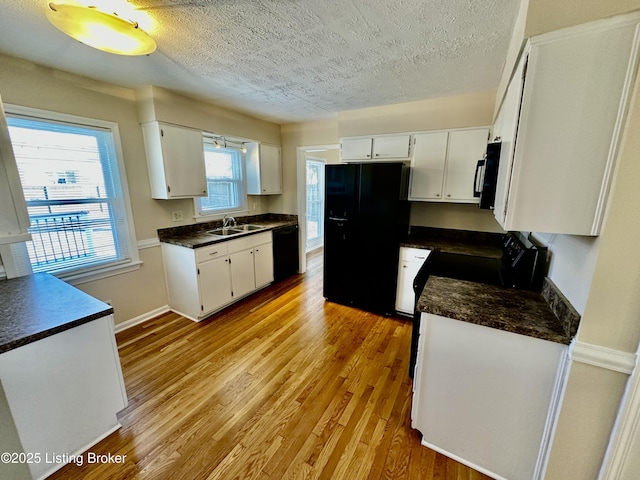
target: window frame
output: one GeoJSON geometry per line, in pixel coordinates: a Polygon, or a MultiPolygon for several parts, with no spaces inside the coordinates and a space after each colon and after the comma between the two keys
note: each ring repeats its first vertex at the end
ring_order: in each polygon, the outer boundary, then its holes
{"type": "MultiPolygon", "coordinates": [[[[128,254],[127,258],[88,265],[50,271],[49,273],[72,284],[79,284],[104,278],[139,269],[141,265],[136,237],[123,153],[118,123],[114,122],[10,104],[4,104],[5,113],[7,117],[20,117],[43,122],[66,124],[82,128],[106,130],[110,133],[113,140],[113,150],[114,158],[110,159],[112,171],[113,182],[116,196],[121,196],[121,200],[116,212],[111,218],[116,227],[116,235],[128,254]]],[[[15,260],[31,264],[26,248],[12,252],[15,260]]]]}
{"type": "MultiPolygon", "coordinates": [[[[198,197],[194,198],[194,207],[195,217],[197,220],[206,221],[214,217],[221,217],[228,214],[235,214],[248,213],[248,200],[246,170],[246,159],[245,154],[241,149],[242,142],[238,142],[233,140],[224,139],[225,147],[220,147],[236,151],[239,157],[240,172],[242,177],[239,183],[241,190],[239,193],[240,203],[237,207],[233,208],[219,209],[210,209],[204,210],[202,207],[202,199],[208,198],[208,193],[206,197],[198,197]]],[[[206,156],[206,145],[215,148],[216,141],[221,141],[222,137],[215,135],[205,133],[203,136],[203,148],[206,156]]]]}

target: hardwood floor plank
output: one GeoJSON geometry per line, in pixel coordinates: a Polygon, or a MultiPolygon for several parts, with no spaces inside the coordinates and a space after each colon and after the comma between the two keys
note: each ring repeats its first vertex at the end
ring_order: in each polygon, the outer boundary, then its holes
{"type": "Polygon", "coordinates": [[[95,479],[274,480],[316,480],[441,479],[488,480],[485,476],[420,445],[420,434],[410,428],[411,382],[407,375],[412,322],[403,318],[384,317],[327,301],[322,296],[322,250],[308,256],[308,271],[268,287],[198,324],[170,312],[116,335],[130,405],[117,416],[123,427],[90,449],[97,454],[127,455],[124,463],[69,464],[50,477],[55,480],[95,479]]]}

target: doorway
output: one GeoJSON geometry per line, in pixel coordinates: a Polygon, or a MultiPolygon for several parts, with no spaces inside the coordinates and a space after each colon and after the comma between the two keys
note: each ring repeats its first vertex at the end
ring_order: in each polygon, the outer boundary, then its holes
{"type": "Polygon", "coordinates": [[[324,230],[324,181],[325,159],[307,156],[306,159],[306,253],[323,246],[324,230]]]}
{"type": "MultiPolygon", "coordinates": [[[[324,215],[324,185],[320,186],[316,186],[312,179],[311,186],[317,193],[321,195],[322,202],[322,207],[316,206],[307,207],[307,160],[318,160],[323,162],[321,170],[323,175],[322,180],[324,183],[324,164],[339,163],[339,144],[330,144],[326,145],[302,146],[296,148],[297,156],[297,203],[298,207],[297,212],[299,220],[300,234],[299,242],[300,252],[307,252],[308,227],[312,231],[310,235],[311,239],[310,249],[321,247],[324,241],[324,232],[320,233],[320,228],[324,229],[323,219],[318,219],[315,212],[310,212],[309,221],[307,223],[307,208],[311,210],[316,209],[324,215]]],[[[304,273],[306,270],[306,255],[300,255],[299,273],[304,273]]]]}

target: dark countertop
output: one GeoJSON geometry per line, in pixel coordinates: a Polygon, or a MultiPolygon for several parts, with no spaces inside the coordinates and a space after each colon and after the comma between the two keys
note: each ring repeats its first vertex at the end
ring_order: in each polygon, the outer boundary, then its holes
{"type": "Polygon", "coordinates": [[[563,344],[569,344],[579,321],[579,315],[573,311],[577,318],[573,318],[572,326],[568,328],[553,312],[548,301],[539,293],[441,277],[430,276],[416,306],[419,311],[485,326],[563,344]]]}
{"type": "Polygon", "coordinates": [[[501,258],[502,254],[501,246],[503,235],[498,233],[482,232],[411,226],[411,233],[405,241],[401,242],[401,247],[417,248],[441,251],[451,253],[471,255],[493,258],[501,258]]]}
{"type": "Polygon", "coordinates": [[[158,230],[158,237],[161,242],[168,243],[194,249],[222,242],[233,240],[241,237],[275,229],[286,226],[298,224],[298,217],[294,215],[270,214],[264,214],[262,215],[248,216],[235,218],[237,224],[252,224],[264,226],[264,229],[251,231],[231,236],[217,236],[205,233],[207,231],[222,226],[222,220],[220,220],[177,227],[161,229],[158,230]]]}
{"type": "Polygon", "coordinates": [[[113,313],[113,308],[53,276],[46,273],[37,274],[0,281],[0,354],[113,313]]]}

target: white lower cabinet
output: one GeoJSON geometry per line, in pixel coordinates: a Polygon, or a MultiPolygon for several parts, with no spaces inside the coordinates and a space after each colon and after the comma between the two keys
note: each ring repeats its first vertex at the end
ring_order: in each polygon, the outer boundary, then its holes
{"type": "Polygon", "coordinates": [[[231,279],[229,272],[229,260],[227,256],[210,260],[202,263],[198,265],[199,273],[199,290],[201,301],[201,312],[207,312],[214,311],[220,307],[231,302],[233,298],[231,294],[232,290],[231,279]]]}
{"type": "Polygon", "coordinates": [[[400,247],[400,254],[396,295],[396,310],[403,313],[413,315],[414,311],[415,295],[413,288],[413,281],[418,272],[430,253],[431,250],[404,247],[400,247]]]}
{"type": "Polygon", "coordinates": [[[455,459],[496,479],[523,480],[542,479],[550,440],[550,431],[557,410],[569,346],[431,314],[422,313],[412,408],[412,426],[422,433],[424,445],[455,459]]]}
{"type": "Polygon", "coordinates": [[[273,281],[272,233],[268,231],[204,247],[193,249],[162,242],[162,247],[170,309],[194,321],[199,321],[205,318],[273,281]]]}
{"type": "Polygon", "coordinates": [[[254,250],[255,283],[256,288],[260,288],[274,281],[274,269],[273,250],[272,241],[258,246],[254,250]]]}
{"type": "Polygon", "coordinates": [[[234,297],[242,297],[255,289],[254,256],[252,249],[247,249],[230,255],[231,274],[232,284],[232,293],[234,297]]]}

